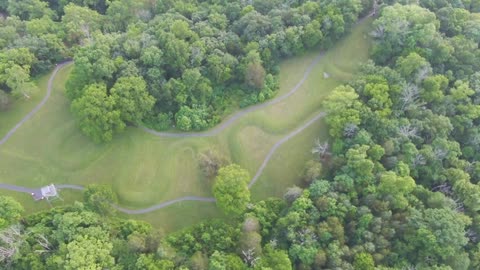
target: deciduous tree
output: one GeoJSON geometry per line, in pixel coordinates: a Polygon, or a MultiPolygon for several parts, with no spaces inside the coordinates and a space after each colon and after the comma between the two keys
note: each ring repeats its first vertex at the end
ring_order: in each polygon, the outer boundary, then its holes
{"type": "Polygon", "coordinates": [[[4,196],[0,196],[0,229],[3,229],[10,225],[12,225],[19,221],[20,218],[24,210],[21,204],[14,200],[13,198],[4,196]]]}
{"type": "Polygon", "coordinates": [[[245,211],[250,200],[250,193],[247,184],[250,179],[248,172],[246,170],[235,164],[231,164],[219,170],[213,189],[214,195],[217,201],[217,205],[227,214],[240,215],[245,211]]]}
{"type": "Polygon", "coordinates": [[[115,104],[115,109],[120,111],[122,120],[127,123],[140,124],[142,120],[148,112],[150,112],[155,102],[154,98],[147,92],[145,81],[140,77],[120,77],[110,90],[110,94],[115,104]]]}
{"type": "Polygon", "coordinates": [[[87,87],[83,95],[72,103],[71,109],[73,114],[78,120],[81,131],[98,143],[111,141],[114,133],[122,131],[125,127],[125,123],[121,119],[121,111],[115,108],[115,101],[112,96],[107,96],[106,86],[101,84],[92,84],[87,87]]]}

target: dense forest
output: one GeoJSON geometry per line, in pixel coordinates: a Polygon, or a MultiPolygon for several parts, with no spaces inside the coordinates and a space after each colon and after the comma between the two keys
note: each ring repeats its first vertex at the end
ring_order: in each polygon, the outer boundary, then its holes
{"type": "MultiPolygon", "coordinates": [[[[229,223],[222,220],[205,221],[168,235],[144,222],[117,218],[110,203],[115,201],[115,194],[106,187],[92,186],[84,193],[84,202],[27,216],[22,215],[22,206],[9,197],[0,197],[0,261],[6,269],[345,269],[416,269],[457,270],[480,269],[480,127],[480,26],[480,1],[420,1],[383,2],[373,24],[371,60],[365,64],[354,80],[335,89],[324,102],[330,137],[329,142],[318,142],[312,152],[315,158],[305,165],[304,187],[292,187],[280,198],[251,201],[247,187],[248,173],[237,165],[228,165],[209,173],[216,175],[213,191],[218,205],[229,217],[229,223]]],[[[3,57],[11,67],[3,69],[3,74],[14,67],[32,75],[45,69],[57,58],[42,58],[43,54],[28,47],[16,47],[16,41],[42,40],[31,35],[19,36],[18,29],[28,29],[29,20],[42,20],[52,22],[40,32],[48,33],[61,15],[73,7],[90,15],[78,29],[55,39],[69,49],[51,49],[52,54],[73,53],[76,64],[67,88],[73,111],[83,110],[90,99],[101,98],[104,111],[117,115],[116,128],[143,121],[155,125],[169,121],[190,123],[190,129],[199,129],[215,123],[224,110],[236,100],[244,105],[260,101],[274,94],[278,59],[317,45],[329,47],[362,15],[371,3],[355,1],[288,1],[257,1],[228,3],[224,1],[146,1],[142,7],[135,1],[89,1],[84,7],[29,0],[45,9],[25,10],[14,1],[0,2],[0,7],[18,17],[6,17],[0,31],[11,31],[12,39],[4,42],[3,57]],[[133,101],[151,105],[142,112],[134,112],[121,102],[122,95],[134,95],[133,101]],[[310,42],[311,34],[301,36],[313,23],[313,33],[321,33],[310,42]],[[202,55],[197,62],[193,55],[202,55]],[[149,71],[160,75],[150,77],[149,71]]],[[[4,82],[12,95],[17,91],[4,82]]]]}

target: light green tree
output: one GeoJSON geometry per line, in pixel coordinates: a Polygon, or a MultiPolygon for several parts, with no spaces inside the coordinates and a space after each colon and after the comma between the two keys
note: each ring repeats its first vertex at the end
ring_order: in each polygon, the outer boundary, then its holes
{"type": "Polygon", "coordinates": [[[214,195],[217,201],[217,205],[226,213],[229,214],[240,215],[245,211],[250,200],[250,192],[248,188],[247,183],[250,179],[248,172],[236,164],[231,164],[219,170],[213,189],[214,195]]]}
{"type": "Polygon", "coordinates": [[[21,204],[14,200],[13,198],[5,196],[0,196],[0,229],[5,228],[9,225],[14,223],[18,221],[20,218],[24,210],[21,204]]]}
{"type": "Polygon", "coordinates": [[[354,260],[354,268],[357,270],[374,270],[375,268],[375,266],[373,258],[369,253],[362,252],[355,255],[354,260]]]}
{"type": "Polygon", "coordinates": [[[267,244],[264,249],[263,254],[255,265],[254,269],[259,270],[267,269],[284,270],[292,270],[292,264],[290,260],[286,251],[278,249],[273,248],[270,244],[267,244]]]}
{"type": "Polygon", "coordinates": [[[101,185],[94,185],[88,185],[84,193],[84,199],[86,207],[102,215],[108,215],[113,214],[115,210],[112,205],[113,204],[117,203],[117,197],[116,195],[109,186],[101,185]]]}
{"type": "Polygon", "coordinates": [[[105,269],[114,266],[114,259],[110,254],[113,246],[107,239],[95,238],[88,236],[80,235],[73,241],[60,248],[60,252],[64,251],[64,258],[63,269],[69,270],[86,269],[105,269]]]}
{"type": "Polygon", "coordinates": [[[147,92],[145,81],[140,77],[121,77],[116,82],[110,91],[110,94],[115,103],[115,108],[120,111],[122,120],[128,123],[140,124],[143,118],[152,108],[156,100],[147,92]]]}
{"type": "Polygon", "coordinates": [[[77,119],[82,132],[93,139],[96,143],[111,141],[114,133],[122,131],[125,127],[124,123],[121,119],[121,113],[115,106],[115,102],[112,96],[107,96],[106,86],[103,84],[93,84],[88,86],[83,95],[79,98],[73,101],[71,107],[72,112],[77,119]]]}
{"type": "Polygon", "coordinates": [[[351,86],[339,86],[333,90],[324,103],[325,109],[327,113],[326,121],[329,126],[330,135],[334,137],[341,137],[347,124],[359,125],[361,121],[361,110],[362,104],[359,100],[359,96],[351,86]]]}
{"type": "Polygon", "coordinates": [[[384,173],[380,176],[380,182],[378,188],[379,193],[387,197],[391,204],[393,209],[404,209],[408,206],[408,202],[405,197],[408,193],[412,192],[415,187],[415,180],[408,175],[404,176],[398,175],[394,172],[389,171],[384,173]]]}

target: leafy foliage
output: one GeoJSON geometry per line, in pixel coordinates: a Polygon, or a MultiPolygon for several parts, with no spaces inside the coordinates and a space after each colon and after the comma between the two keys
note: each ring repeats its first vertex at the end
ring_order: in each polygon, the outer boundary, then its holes
{"type": "Polygon", "coordinates": [[[113,96],[107,96],[107,90],[105,85],[99,84],[93,84],[88,87],[82,97],[74,101],[71,108],[74,115],[78,120],[81,130],[90,137],[97,143],[111,141],[114,133],[122,131],[125,127],[125,123],[122,121],[121,116],[122,112],[116,108],[115,100],[113,96]]]}
{"type": "Polygon", "coordinates": [[[0,229],[2,229],[8,227],[9,225],[14,224],[19,221],[20,218],[24,210],[21,204],[20,204],[12,198],[10,197],[0,196],[0,229]]]}
{"type": "Polygon", "coordinates": [[[250,193],[247,184],[250,179],[248,172],[235,163],[219,169],[213,188],[213,193],[217,201],[217,205],[226,213],[229,214],[240,215],[245,211],[250,200],[250,193]]]}
{"type": "MultiPolygon", "coordinates": [[[[372,58],[354,80],[336,88],[326,100],[324,106],[332,147],[318,143],[313,154],[323,153],[322,163],[310,160],[301,176],[306,186],[289,188],[284,199],[272,198],[262,201],[251,201],[247,184],[250,175],[235,163],[219,169],[213,191],[219,207],[230,216],[228,220],[203,222],[164,237],[145,223],[105,215],[115,198],[114,193],[104,187],[90,187],[85,194],[85,205],[78,203],[21,218],[22,208],[11,199],[0,197],[0,259],[14,269],[58,269],[101,268],[140,269],[372,269],[478,269],[480,265],[480,207],[479,125],[480,121],[479,25],[477,1],[420,1],[415,5],[404,5],[385,0],[374,25],[372,58]]],[[[80,35],[77,26],[70,26],[69,39],[87,43],[76,51],[76,66],[69,83],[67,94],[73,100],[72,109],[84,131],[99,141],[111,139],[113,133],[130,123],[138,124],[144,119],[175,119],[177,126],[185,130],[203,129],[215,123],[214,114],[221,115],[220,101],[232,97],[220,97],[215,93],[229,93],[232,87],[238,87],[256,102],[264,89],[274,90],[275,63],[280,57],[297,53],[320,42],[326,46],[343,34],[365,8],[378,4],[367,1],[294,1],[286,5],[278,0],[222,3],[210,1],[164,1],[145,13],[149,3],[119,0],[106,7],[102,1],[82,3],[104,15],[85,12],[80,17],[101,17],[107,21],[105,27],[95,26],[95,19],[81,24],[104,31],[93,33],[91,44],[87,33],[80,35]]],[[[11,59],[0,66],[0,83],[7,86],[9,95],[15,85],[29,82],[26,74],[40,64],[39,54],[10,48],[1,52],[1,59],[11,59]],[[22,75],[15,79],[6,76],[13,69],[22,75]]],[[[31,10],[19,4],[0,6],[26,19],[47,18],[43,22],[47,27],[49,13],[42,8],[43,4],[31,1],[39,10],[31,10]]],[[[8,17],[4,22],[1,44],[11,44],[17,37],[14,25],[23,23],[18,18],[8,17]]],[[[218,169],[221,159],[209,154],[203,158],[211,175],[218,169]]],[[[57,7],[72,13],[71,6],[57,7]]]]}

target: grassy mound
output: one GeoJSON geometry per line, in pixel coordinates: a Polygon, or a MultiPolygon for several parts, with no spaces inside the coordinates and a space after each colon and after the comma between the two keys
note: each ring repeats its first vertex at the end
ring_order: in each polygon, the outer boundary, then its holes
{"type": "MultiPolygon", "coordinates": [[[[36,187],[51,183],[87,185],[93,183],[110,184],[118,195],[122,206],[133,208],[140,208],[186,195],[211,196],[211,182],[203,176],[198,165],[197,155],[206,149],[214,148],[249,171],[253,176],[270,149],[277,141],[321,111],[321,102],[334,87],[351,78],[361,62],[368,58],[369,40],[365,37],[372,20],[367,20],[354,28],[351,34],[326,53],[297,92],[280,103],[249,113],[216,136],[207,138],[160,138],[131,127],[107,145],[96,145],[80,133],[70,113],[68,101],[64,95],[64,85],[72,66],[62,69],[56,77],[52,94],[46,105],[31,119],[24,124],[0,149],[0,182],[32,187],[36,187]],[[324,71],[331,75],[327,80],[323,76],[324,71]]],[[[309,150],[318,136],[327,137],[324,124],[321,119],[280,147],[268,165],[257,183],[252,188],[254,198],[259,199],[282,194],[287,187],[297,183],[305,161],[312,158],[309,150]]],[[[220,215],[214,204],[186,202],[137,217],[163,226],[168,229],[178,228],[200,219],[220,215]]],[[[279,95],[289,91],[303,76],[306,69],[318,52],[313,52],[283,61],[281,67],[279,95]]],[[[0,137],[4,134],[40,100],[45,92],[47,77],[39,80],[41,90],[36,96],[7,113],[0,113],[0,137]]],[[[28,195],[1,191],[0,193],[14,196],[30,211],[36,211],[49,206],[45,202],[34,203],[28,195]]],[[[73,199],[79,199],[78,193],[64,190],[63,197],[67,203],[73,199]]]]}

